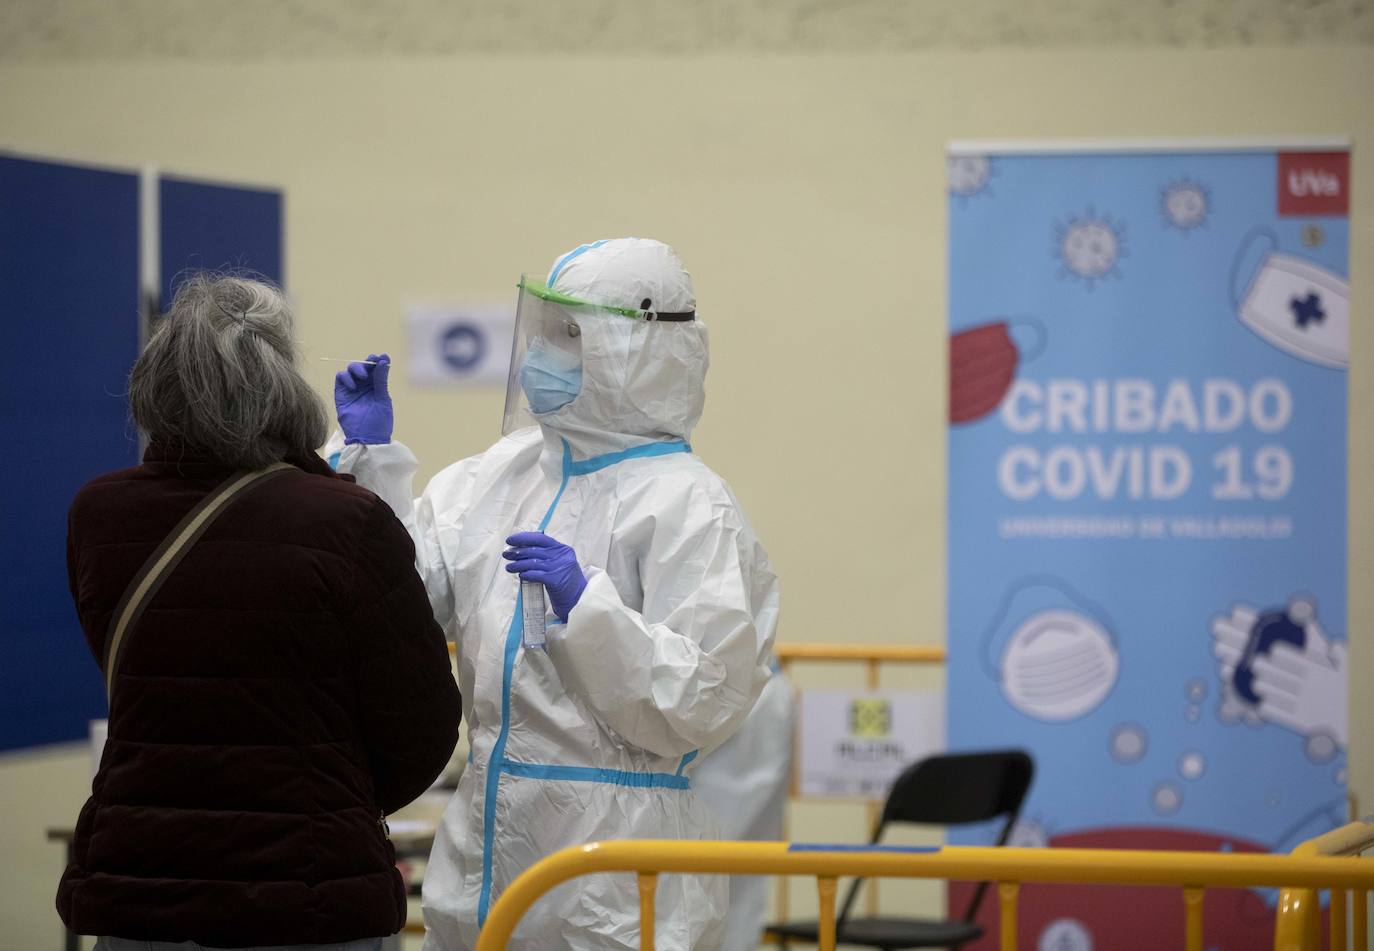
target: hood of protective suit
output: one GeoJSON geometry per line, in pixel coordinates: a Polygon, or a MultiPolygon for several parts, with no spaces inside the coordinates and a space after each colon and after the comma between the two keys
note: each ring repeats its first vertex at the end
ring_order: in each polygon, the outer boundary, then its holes
{"type": "MultiPolygon", "coordinates": [[[[533,414],[549,438],[567,440],[577,458],[586,458],[651,442],[688,439],[704,408],[704,382],[709,363],[708,333],[702,321],[659,322],[599,312],[581,321],[582,385],[573,401],[552,412],[533,414]]],[[[650,239],[622,238],[586,244],[558,258],[546,282],[552,290],[592,304],[667,313],[695,311],[695,297],[690,276],[671,246],[650,239]]]]}

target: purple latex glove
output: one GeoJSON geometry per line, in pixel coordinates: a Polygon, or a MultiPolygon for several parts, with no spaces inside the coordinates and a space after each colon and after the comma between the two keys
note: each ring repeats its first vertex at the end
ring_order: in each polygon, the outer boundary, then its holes
{"type": "Polygon", "coordinates": [[[357,362],[351,363],[336,375],[334,397],[339,422],[347,444],[385,444],[390,442],[394,423],[392,402],[388,390],[390,364],[388,354],[374,355],[367,358],[371,363],[357,362]]]}
{"type": "Polygon", "coordinates": [[[536,582],[544,585],[555,615],[565,623],[586,587],[587,581],[572,548],[541,532],[522,532],[509,537],[506,543],[512,547],[503,552],[503,557],[512,563],[506,566],[507,572],[518,573],[522,581],[536,582]]]}

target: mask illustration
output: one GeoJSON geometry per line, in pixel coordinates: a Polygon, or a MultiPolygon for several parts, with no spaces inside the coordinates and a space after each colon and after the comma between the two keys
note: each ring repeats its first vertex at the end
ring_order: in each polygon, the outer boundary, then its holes
{"type": "Polygon", "coordinates": [[[1035,331],[1038,339],[1033,345],[1032,352],[1023,356],[1012,336],[1012,323],[1003,319],[953,333],[950,338],[949,363],[949,423],[956,424],[974,422],[996,409],[1009,389],[1021,359],[1031,360],[1042,351],[1046,333],[1037,320],[1016,320],[1019,331],[1023,322],[1035,331]]]}
{"type": "Polygon", "coordinates": [[[1349,286],[1347,280],[1306,259],[1277,251],[1277,238],[1267,231],[1252,233],[1238,253],[1232,273],[1233,294],[1246,252],[1260,240],[1271,245],[1241,294],[1236,297],[1238,318],[1255,333],[1274,346],[1298,358],[1320,366],[1342,370],[1348,367],[1349,309],[1349,286]]]}
{"type": "Polygon", "coordinates": [[[1020,712],[1041,721],[1058,722],[1079,718],[1097,708],[1115,686],[1120,665],[1116,643],[1102,610],[1076,592],[1067,582],[1048,576],[1035,576],[1021,580],[1007,592],[985,636],[984,655],[991,674],[999,681],[1005,699],[1020,712]],[[1003,642],[995,661],[993,651],[997,641],[1003,642]]]}

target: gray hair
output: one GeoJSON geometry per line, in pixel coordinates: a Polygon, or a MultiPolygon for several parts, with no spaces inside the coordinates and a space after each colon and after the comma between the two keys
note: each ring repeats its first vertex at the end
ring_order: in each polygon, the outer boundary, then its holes
{"type": "Polygon", "coordinates": [[[291,455],[312,453],[327,438],[328,416],[323,402],[298,371],[291,312],[282,291],[269,283],[238,276],[201,272],[190,275],[179,287],[166,314],[133,368],[130,380],[130,401],[133,420],[150,438],[172,442],[238,468],[257,469],[291,455]]]}

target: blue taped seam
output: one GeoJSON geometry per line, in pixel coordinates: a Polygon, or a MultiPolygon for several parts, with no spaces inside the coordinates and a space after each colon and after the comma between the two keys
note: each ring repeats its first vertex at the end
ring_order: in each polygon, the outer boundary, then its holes
{"type": "Polygon", "coordinates": [[[909,846],[887,845],[804,843],[794,843],[789,845],[789,852],[874,852],[920,854],[929,854],[941,852],[941,847],[927,846],[909,846]]]}
{"type": "Polygon", "coordinates": [[[489,907],[492,879],[492,855],[496,802],[505,747],[509,731],[510,682],[512,675],[516,648],[522,640],[522,594],[518,594],[513,616],[508,630],[503,659],[502,700],[501,710],[502,724],[488,764],[483,815],[483,869],[478,911],[479,928],[484,925],[489,907]]]}
{"type": "MultiPolygon", "coordinates": [[[[495,810],[501,773],[506,769],[505,748],[509,733],[511,684],[515,657],[523,636],[523,597],[518,593],[514,612],[507,634],[503,658],[501,727],[488,762],[483,817],[483,855],[482,880],[478,908],[478,928],[484,925],[489,910],[492,882],[492,856],[494,840],[495,810]]],[[[539,527],[541,532],[546,529],[567,486],[571,475],[571,450],[565,439],[562,481],[539,527]]]]}
{"type": "Polygon", "coordinates": [[[566,254],[556,262],[547,279],[546,284],[551,289],[564,267],[574,259],[587,251],[605,245],[608,239],[604,239],[588,244],[584,244],[566,254]]]}
{"type": "Polygon", "coordinates": [[[664,441],[629,448],[625,450],[605,454],[580,461],[572,461],[565,456],[565,469],[572,475],[586,475],[634,458],[643,458],[692,452],[690,444],[682,441],[664,441]]]}
{"type": "Polygon", "coordinates": [[[599,783],[617,786],[639,788],[690,789],[690,778],[673,774],[545,764],[533,764],[507,759],[503,765],[503,771],[508,775],[525,778],[560,781],[599,783]]]}
{"type": "Polygon", "coordinates": [[[682,776],[685,769],[699,754],[701,750],[693,750],[683,756],[676,771],[676,776],[682,776]]]}
{"type": "Polygon", "coordinates": [[[548,528],[552,517],[566,489],[572,473],[571,468],[572,464],[571,449],[567,441],[563,439],[564,454],[562,478],[559,488],[554,497],[547,512],[541,521],[537,530],[542,533],[548,528]]]}

